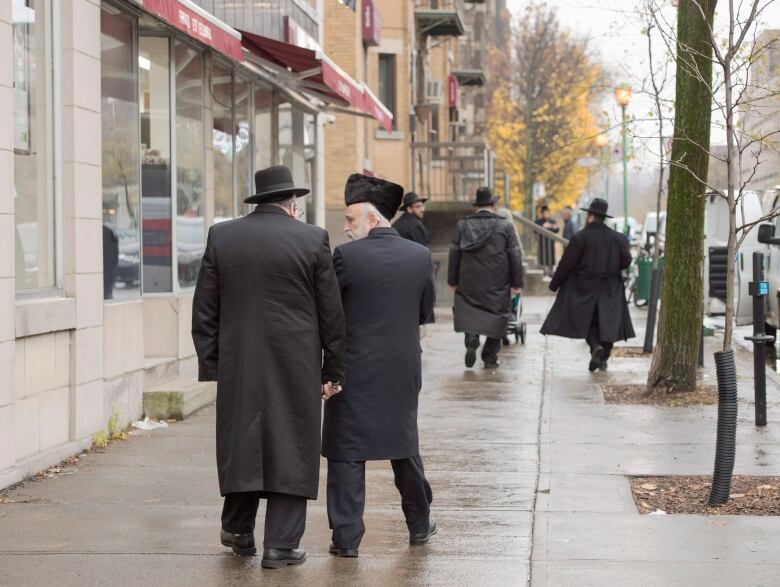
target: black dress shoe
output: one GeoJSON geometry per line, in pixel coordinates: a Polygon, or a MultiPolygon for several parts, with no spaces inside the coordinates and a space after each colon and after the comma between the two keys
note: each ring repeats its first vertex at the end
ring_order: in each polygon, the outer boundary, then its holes
{"type": "Polygon", "coordinates": [[[602,361],[604,357],[605,350],[602,346],[598,346],[592,350],[591,354],[591,358],[588,368],[590,372],[594,372],[599,368],[602,361]]]}
{"type": "Polygon", "coordinates": [[[476,351],[479,347],[479,337],[474,337],[467,342],[467,351],[465,357],[465,364],[467,368],[473,367],[476,362],[476,351]]]}
{"type": "Polygon", "coordinates": [[[264,549],[261,564],[262,568],[281,568],[293,565],[299,565],[305,562],[306,558],[306,552],[302,549],[264,549]]]}
{"type": "Polygon", "coordinates": [[[253,533],[233,534],[221,529],[220,537],[222,545],[232,548],[234,554],[240,556],[251,556],[256,554],[256,549],[253,533]]]}
{"type": "Polygon", "coordinates": [[[436,523],[432,515],[431,515],[429,519],[429,523],[428,528],[426,531],[419,533],[410,533],[410,537],[409,542],[410,545],[422,545],[427,544],[431,536],[435,535],[437,532],[437,528],[436,523]]]}
{"type": "Polygon", "coordinates": [[[500,367],[500,363],[497,361],[493,361],[495,362],[485,362],[483,366],[487,369],[497,369],[500,367]]]}
{"type": "Polygon", "coordinates": [[[358,549],[340,548],[331,543],[329,547],[329,553],[336,556],[340,557],[353,558],[358,557],[358,549]]]}

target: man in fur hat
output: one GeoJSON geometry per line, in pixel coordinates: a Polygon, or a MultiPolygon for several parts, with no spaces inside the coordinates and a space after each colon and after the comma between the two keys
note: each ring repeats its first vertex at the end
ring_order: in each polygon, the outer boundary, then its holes
{"type": "Polygon", "coordinates": [[[437,530],[430,512],[432,496],[419,453],[417,422],[418,395],[421,388],[421,349],[419,343],[419,326],[432,314],[435,298],[431,253],[425,246],[401,238],[388,222],[398,210],[403,193],[401,185],[355,173],[347,181],[345,192],[346,210],[345,232],[354,241],[338,247],[334,254],[334,264],[341,292],[347,327],[346,374],[342,392],[326,401],[323,429],[323,454],[328,460],[327,506],[332,536],[331,553],[338,556],[355,557],[364,532],[363,513],[365,502],[365,460],[390,460],[410,535],[410,544],[424,544],[437,530]]]}

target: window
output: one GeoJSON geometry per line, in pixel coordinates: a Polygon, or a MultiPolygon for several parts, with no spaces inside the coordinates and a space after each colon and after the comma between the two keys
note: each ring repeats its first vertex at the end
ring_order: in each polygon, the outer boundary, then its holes
{"type": "MultiPolygon", "coordinates": [[[[434,143],[442,141],[442,138],[440,134],[439,115],[438,109],[434,109],[431,115],[429,133],[429,142],[434,143]]],[[[431,149],[432,158],[438,158],[440,154],[438,146],[431,149]]]]}
{"type": "Polygon", "coordinates": [[[174,48],[176,97],[176,245],[178,282],[180,287],[189,287],[195,285],[205,247],[204,202],[204,175],[203,73],[204,63],[203,55],[187,45],[177,41],[174,48]]]}
{"type": "Polygon", "coordinates": [[[392,127],[394,131],[397,129],[396,102],[396,56],[393,54],[379,54],[379,99],[390,111],[393,115],[392,127]]]}
{"type": "Polygon", "coordinates": [[[213,108],[212,144],[213,148],[215,222],[233,218],[236,213],[233,195],[233,122],[232,110],[233,100],[232,71],[228,68],[215,64],[211,72],[210,89],[213,108]]]}
{"type": "Polygon", "coordinates": [[[311,189],[310,194],[306,196],[305,211],[306,209],[306,221],[311,224],[316,223],[316,135],[316,117],[311,114],[304,114],[304,152],[305,176],[304,185],[311,189]]]}
{"type": "Polygon", "coordinates": [[[235,120],[233,129],[234,137],[235,161],[235,177],[236,199],[240,207],[244,207],[243,200],[253,193],[251,178],[252,156],[251,133],[251,94],[252,86],[250,81],[236,75],[234,89],[234,112],[235,120]]]}
{"type": "Polygon", "coordinates": [[[254,170],[260,170],[268,167],[273,164],[272,120],[273,102],[273,94],[270,88],[264,85],[256,85],[254,95],[254,149],[255,153],[254,170]]]}
{"type": "Polygon", "coordinates": [[[51,21],[49,2],[42,0],[12,0],[13,88],[13,115],[15,238],[15,281],[17,291],[54,287],[55,283],[52,166],[52,142],[48,137],[52,129],[51,84],[51,21]]]}
{"type": "Polygon", "coordinates": [[[101,12],[101,76],[103,245],[104,299],[137,296],[140,292],[140,258],[141,232],[140,209],[140,151],[138,131],[138,88],[135,42],[135,23],[132,19],[108,11],[104,8],[101,12]]]}
{"type": "Polygon", "coordinates": [[[139,38],[138,68],[139,73],[141,144],[141,194],[143,225],[143,236],[142,261],[143,271],[142,288],[144,293],[172,292],[172,251],[171,148],[170,60],[169,38],[165,37],[143,37],[139,38]]]}

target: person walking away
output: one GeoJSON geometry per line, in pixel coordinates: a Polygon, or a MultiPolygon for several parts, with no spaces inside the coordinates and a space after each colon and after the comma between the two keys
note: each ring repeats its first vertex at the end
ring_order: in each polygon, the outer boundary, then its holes
{"type": "MultiPolygon", "coordinates": [[[[547,274],[551,274],[555,264],[555,245],[554,241],[544,235],[539,234],[539,264],[545,268],[547,274]]],[[[540,209],[540,213],[534,223],[549,231],[557,234],[560,230],[555,220],[551,217],[548,205],[543,205],[540,209]]]]}
{"type": "Polygon", "coordinates": [[[561,212],[564,223],[563,224],[563,231],[562,235],[566,240],[570,240],[577,231],[578,229],[576,224],[573,218],[573,211],[570,206],[566,206],[561,212]]]}
{"type": "Polygon", "coordinates": [[[426,198],[420,196],[414,192],[410,192],[404,195],[400,210],[404,213],[393,223],[393,227],[402,238],[413,241],[430,248],[429,235],[427,230],[422,220],[424,216],[426,198]]]}
{"type": "Polygon", "coordinates": [[[419,452],[417,419],[418,397],[422,384],[419,326],[431,315],[435,299],[431,255],[426,247],[400,237],[389,223],[399,206],[403,193],[401,185],[354,173],[346,182],[345,195],[346,211],[345,232],[353,241],[335,248],[334,262],[346,318],[347,340],[347,372],[342,392],[326,402],[324,415],[322,453],[328,460],[327,507],[332,539],[329,552],[337,556],[356,557],[365,530],[363,515],[365,504],[365,460],[390,460],[412,546],[425,544],[436,531],[436,524],[430,513],[432,494],[419,452]]]}
{"type": "Polygon", "coordinates": [[[489,188],[484,187],[477,189],[476,198],[472,203],[475,213],[458,222],[449,254],[448,284],[454,291],[454,327],[456,332],[464,333],[466,349],[465,362],[467,368],[473,367],[476,361],[476,352],[480,345],[480,336],[486,337],[481,356],[486,368],[494,369],[499,367],[498,353],[509,322],[513,316],[511,309],[511,295],[519,294],[523,285],[522,258],[514,227],[496,213],[495,203],[499,199],[493,196],[489,188]]]}
{"type": "Polygon", "coordinates": [[[588,369],[592,372],[598,369],[605,371],[614,343],[619,340],[627,340],[635,336],[625,296],[622,271],[630,265],[631,259],[627,240],[624,235],[613,230],[604,223],[605,218],[609,218],[607,201],[595,197],[587,210],[587,223],[585,228],[574,235],[567,246],[549,286],[552,291],[557,293],[556,299],[541,329],[542,334],[578,339],[585,339],[589,345],[591,356],[588,369]]]}
{"type": "Polygon", "coordinates": [[[256,193],[244,201],[258,205],[252,214],[211,226],[194,296],[192,330],[201,381],[217,381],[216,453],[220,492],[223,497],[221,542],[238,555],[252,555],[256,552],[254,536],[255,519],[260,498],[266,501],[262,567],[273,568],[304,563],[306,553],[298,547],[305,528],[307,500],[317,499],[319,472],[321,397],[329,397],[343,380],[346,338],[344,316],[326,230],[295,220],[300,210],[294,199],[310,191],[294,185],[288,168],[277,165],[255,173],[256,193]]]}

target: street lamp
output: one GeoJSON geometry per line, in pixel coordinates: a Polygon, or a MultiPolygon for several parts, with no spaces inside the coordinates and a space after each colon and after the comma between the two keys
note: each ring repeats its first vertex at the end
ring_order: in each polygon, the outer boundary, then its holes
{"type": "Polygon", "coordinates": [[[623,173],[623,188],[624,210],[624,232],[627,237],[629,233],[628,214],[628,187],[627,183],[628,179],[627,166],[628,147],[627,130],[627,115],[626,110],[632,96],[632,90],[628,85],[615,87],[615,98],[622,111],[622,151],[623,173]]]}
{"type": "Polygon", "coordinates": [[[602,179],[604,183],[604,189],[603,198],[607,201],[609,201],[609,172],[608,168],[609,162],[609,138],[605,131],[595,137],[595,143],[599,149],[599,161],[602,175],[602,179]]]}

